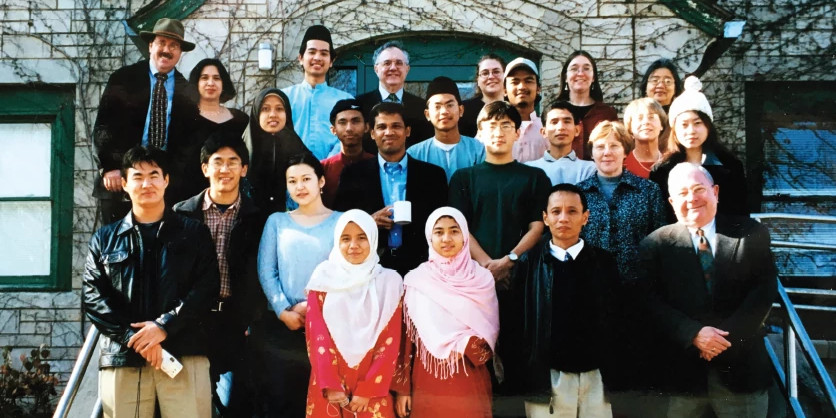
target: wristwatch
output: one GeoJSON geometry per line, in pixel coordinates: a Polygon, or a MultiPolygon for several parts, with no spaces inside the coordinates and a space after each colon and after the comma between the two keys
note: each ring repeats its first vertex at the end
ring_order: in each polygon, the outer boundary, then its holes
{"type": "Polygon", "coordinates": [[[513,262],[516,262],[518,259],[518,255],[512,251],[510,251],[508,255],[509,259],[513,262]]]}

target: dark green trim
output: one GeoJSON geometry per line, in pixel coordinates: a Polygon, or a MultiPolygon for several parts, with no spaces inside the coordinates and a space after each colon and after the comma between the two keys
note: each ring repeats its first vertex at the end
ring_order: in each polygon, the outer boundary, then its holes
{"type": "Polygon", "coordinates": [[[674,14],[695,26],[705,33],[715,37],[723,37],[725,22],[732,19],[735,16],[730,12],[718,6],[710,0],[660,0],[659,2],[669,8],[674,14]]]}
{"type": "MultiPolygon", "coordinates": [[[[73,185],[75,125],[74,103],[75,93],[74,86],[63,86],[29,85],[0,88],[0,122],[52,122],[52,146],[51,177],[52,224],[50,276],[0,276],[0,290],[6,291],[21,290],[51,290],[62,291],[69,290],[71,286],[72,259],[73,185]]],[[[5,200],[30,201],[47,200],[43,198],[3,199],[5,200]]]]}
{"type": "Polygon", "coordinates": [[[28,196],[23,197],[0,197],[0,202],[35,202],[52,201],[51,196],[40,196],[36,197],[28,196]]]}
{"type": "MultiPolygon", "coordinates": [[[[180,20],[184,19],[204,4],[206,0],[153,0],[137,11],[135,15],[123,22],[128,36],[146,58],[148,55],[148,44],[138,36],[140,31],[148,31],[152,30],[155,23],[161,18],[168,18],[180,20]]],[[[186,32],[186,39],[190,41],[189,34],[186,32]]]]}

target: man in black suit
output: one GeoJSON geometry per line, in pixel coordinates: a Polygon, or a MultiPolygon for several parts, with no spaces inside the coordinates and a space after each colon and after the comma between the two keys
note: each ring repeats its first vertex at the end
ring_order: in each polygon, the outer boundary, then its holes
{"type": "MultiPolygon", "coordinates": [[[[434,136],[434,129],[424,115],[426,100],[404,90],[405,81],[410,68],[409,63],[409,55],[397,41],[389,41],[380,46],[373,54],[375,72],[380,80],[378,88],[357,96],[357,100],[361,103],[362,110],[367,119],[372,108],[377,104],[383,102],[395,102],[404,105],[404,121],[411,130],[411,134],[407,140],[407,148],[412,145],[434,136]]],[[[364,149],[372,154],[376,153],[376,143],[368,135],[364,140],[364,149]]]]}
{"type": "Polygon", "coordinates": [[[705,169],[697,164],[680,163],[671,171],[668,181],[669,199],[679,222],[657,229],[641,242],[639,259],[649,316],[662,338],[659,348],[662,352],[658,369],[668,370],[667,382],[673,394],[667,416],[685,417],[698,416],[710,408],[717,416],[754,417],[766,416],[768,405],[767,389],[772,382],[771,368],[764,345],[762,325],[777,294],[777,279],[768,230],[757,222],[745,217],[733,218],[717,215],[717,199],[719,188],[705,169]]]}
{"type": "Polygon", "coordinates": [[[101,99],[93,133],[93,151],[99,174],[95,180],[93,196],[99,199],[102,226],[122,218],[130,209],[130,203],[123,198],[119,168],[125,151],[137,145],[154,146],[166,150],[172,163],[171,172],[171,184],[166,192],[167,202],[174,203],[189,197],[180,192],[183,164],[188,163],[198,165],[200,161],[184,161],[183,141],[198,113],[196,101],[189,93],[188,82],[175,68],[183,52],[193,50],[196,45],[185,40],[183,24],[177,20],[162,18],[156,24],[152,32],[140,32],[140,37],[149,43],[149,59],[119,69],[110,76],[101,99]],[[158,94],[162,97],[156,102],[162,102],[158,111],[162,132],[153,128],[152,94],[158,94]],[[161,79],[163,90],[153,89],[161,79]]]}
{"type": "Polygon", "coordinates": [[[424,233],[424,228],[427,218],[432,211],[446,204],[448,191],[445,172],[440,167],[409,157],[406,153],[406,139],[410,134],[410,128],[405,125],[402,104],[383,102],[372,108],[370,113],[371,135],[379,149],[377,158],[361,161],[345,168],[341,175],[335,203],[335,210],[361,209],[372,215],[380,229],[379,252],[382,266],[394,269],[403,275],[428,259],[428,245],[424,233]],[[411,202],[411,223],[404,225],[393,223],[393,202],[404,200],[411,202]]]}

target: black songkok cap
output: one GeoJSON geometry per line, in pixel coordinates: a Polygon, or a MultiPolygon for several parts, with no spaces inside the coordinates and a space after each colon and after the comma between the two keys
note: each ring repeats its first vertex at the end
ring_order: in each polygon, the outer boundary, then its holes
{"type": "Polygon", "coordinates": [[[454,96],[459,104],[461,104],[461,99],[458,87],[452,79],[444,76],[439,76],[432,80],[429,85],[427,91],[427,102],[433,96],[437,94],[450,94],[454,96]]]}
{"type": "Polygon", "coordinates": [[[315,25],[308,28],[301,43],[299,51],[299,55],[303,55],[307,47],[307,42],[310,40],[319,40],[327,42],[333,59],[334,50],[330,32],[328,28],[322,25],[315,25]]]}
{"type": "Polygon", "coordinates": [[[334,125],[337,115],[341,112],[348,110],[356,110],[362,113],[362,109],[359,101],[355,99],[344,99],[338,101],[334,106],[330,114],[330,121],[332,125],[334,125]]]}

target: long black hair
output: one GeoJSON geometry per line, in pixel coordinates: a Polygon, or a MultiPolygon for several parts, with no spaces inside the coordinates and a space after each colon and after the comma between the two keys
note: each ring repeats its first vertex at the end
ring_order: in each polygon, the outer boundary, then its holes
{"type": "Polygon", "coordinates": [[[682,84],[677,70],[673,62],[669,59],[661,58],[650,64],[650,65],[644,74],[640,83],[640,94],[646,95],[648,81],[652,73],[656,70],[662,68],[668,69],[673,75],[675,89],[673,98],[675,98],[681,94],[683,90],[682,84]]]}
{"type": "Polygon", "coordinates": [[[561,80],[559,94],[557,98],[559,100],[564,100],[568,101],[570,97],[570,93],[567,81],[567,71],[569,65],[573,59],[579,56],[584,56],[590,61],[593,71],[593,81],[590,87],[590,97],[597,102],[603,102],[603,93],[600,86],[599,75],[595,61],[589,53],[583,50],[577,50],[568,56],[563,65],[561,73],[561,80]]]}

